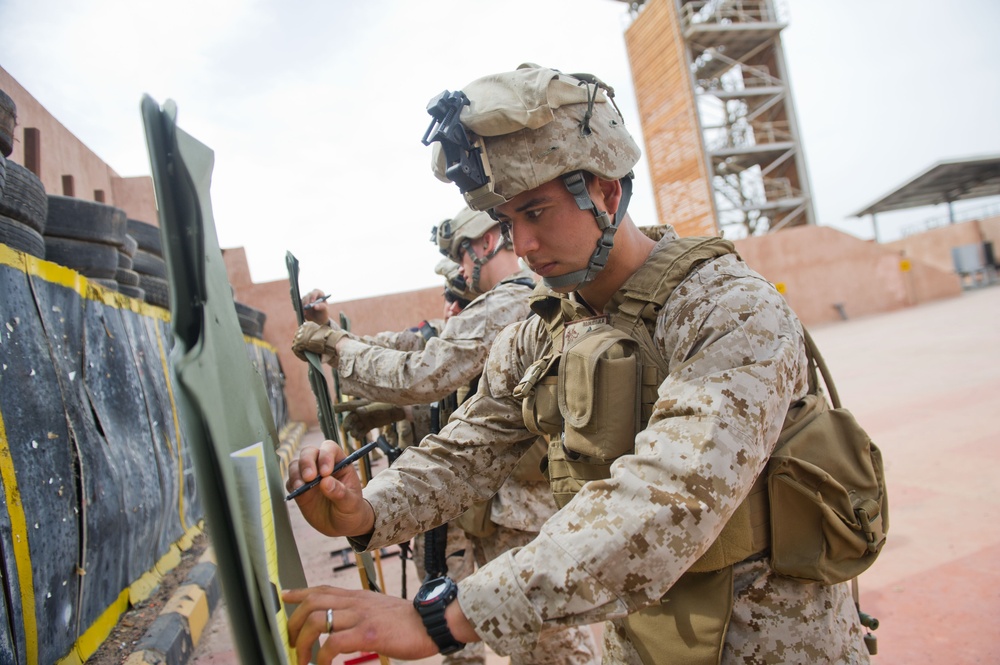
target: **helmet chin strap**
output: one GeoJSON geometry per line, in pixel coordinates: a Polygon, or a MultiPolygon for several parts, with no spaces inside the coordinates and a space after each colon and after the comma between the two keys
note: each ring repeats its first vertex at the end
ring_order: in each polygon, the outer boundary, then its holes
{"type": "Polygon", "coordinates": [[[553,289],[570,287],[577,290],[593,280],[605,266],[610,252],[613,246],[614,236],[626,212],[632,190],[632,173],[620,179],[622,195],[613,221],[606,211],[599,211],[594,204],[586,187],[586,182],[581,170],[563,176],[564,183],[581,210],[591,210],[602,234],[586,268],[555,277],[542,277],[544,285],[553,289]]]}
{"type": "Polygon", "coordinates": [[[460,243],[462,248],[472,259],[474,266],[472,275],[468,285],[471,291],[481,295],[485,292],[480,288],[479,283],[481,268],[500,252],[507,244],[502,238],[498,238],[496,245],[492,251],[481,258],[475,250],[472,242],[467,238],[460,243]]]}

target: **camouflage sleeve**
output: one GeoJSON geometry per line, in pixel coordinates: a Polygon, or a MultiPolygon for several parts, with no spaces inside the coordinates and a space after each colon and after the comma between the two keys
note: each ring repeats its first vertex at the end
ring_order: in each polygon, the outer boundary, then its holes
{"type": "Polygon", "coordinates": [[[506,328],[497,338],[477,393],[461,405],[438,435],[429,435],[417,446],[409,447],[395,463],[375,476],[363,491],[376,512],[375,531],[363,543],[367,550],[396,543],[457,517],[476,501],[487,499],[495,493],[537,437],[523,427],[519,401],[512,397],[512,392],[524,371],[523,359],[527,353],[521,345],[523,323],[506,328]]]}
{"type": "Polygon", "coordinates": [[[459,314],[450,318],[439,336],[431,338],[419,351],[407,351],[379,346],[352,335],[347,338],[336,360],[336,368],[339,373],[343,392],[355,396],[402,405],[428,403],[442,398],[469,382],[481,373],[489,349],[498,332],[509,323],[523,319],[529,312],[525,289],[501,285],[475,300],[459,314]]]}
{"type": "Polygon", "coordinates": [[[402,331],[392,331],[382,332],[375,335],[362,337],[361,341],[368,343],[374,346],[395,349],[399,351],[419,351],[424,347],[426,339],[417,331],[412,329],[407,329],[402,331]]]}
{"type": "Polygon", "coordinates": [[[482,637],[497,653],[515,656],[530,652],[544,626],[555,624],[582,624],[620,617],[655,602],[711,544],[764,467],[790,401],[804,390],[802,342],[798,323],[772,286],[724,258],[705,265],[675,291],[658,319],[655,337],[671,370],[660,387],[655,411],[646,429],[637,434],[635,452],[614,462],[609,480],[589,482],[573,500],[545,524],[536,540],[491,562],[460,583],[459,603],[482,637]]]}

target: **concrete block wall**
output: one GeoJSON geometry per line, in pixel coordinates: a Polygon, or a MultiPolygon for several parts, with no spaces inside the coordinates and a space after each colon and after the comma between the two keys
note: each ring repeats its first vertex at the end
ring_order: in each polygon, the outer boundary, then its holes
{"type": "Polygon", "coordinates": [[[955,247],[992,241],[995,252],[1000,252],[1000,217],[992,217],[987,219],[966,221],[936,228],[887,243],[884,246],[897,250],[907,257],[917,259],[944,271],[954,271],[951,249],[955,247]]]}
{"type": "Polygon", "coordinates": [[[808,226],[784,230],[774,234],[734,241],[737,249],[748,264],[778,286],[805,325],[815,325],[895,310],[940,298],[956,296],[961,293],[961,284],[956,274],[917,259],[910,259],[907,265],[902,263],[903,257],[898,249],[857,238],[829,227],[808,226]]]}
{"type": "MultiPolygon", "coordinates": [[[[117,173],[55,118],[4,69],[0,66],[0,87],[15,101],[17,113],[13,150],[9,159],[33,171],[41,179],[47,194],[70,195],[89,201],[99,201],[97,191],[104,197],[102,202],[125,210],[128,217],[156,225],[158,221],[151,176],[124,178],[117,173]],[[37,150],[27,149],[25,130],[37,131],[37,150]],[[72,194],[65,189],[65,177],[72,179],[72,194]]],[[[136,141],[143,141],[142,136],[137,136],[136,141]]],[[[81,105],[88,100],[80,100],[81,105]]]]}

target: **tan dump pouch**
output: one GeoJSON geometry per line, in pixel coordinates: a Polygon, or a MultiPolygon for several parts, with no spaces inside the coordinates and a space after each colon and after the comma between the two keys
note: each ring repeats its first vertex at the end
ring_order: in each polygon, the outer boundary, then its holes
{"type": "Polygon", "coordinates": [[[767,478],[766,473],[762,473],[752,487],[749,495],[738,507],[717,538],[708,549],[687,571],[694,573],[716,571],[747,559],[766,550],[769,543],[769,512],[767,478]]]}
{"type": "Polygon", "coordinates": [[[823,395],[809,394],[790,410],[767,471],[771,510],[771,566],[777,573],[805,581],[831,584],[850,580],[866,570],[875,560],[884,542],[888,524],[888,508],[881,454],[847,409],[830,409],[823,395]]]}
{"type": "Polygon", "coordinates": [[[719,665],[733,605],[733,570],[731,566],[717,572],[684,574],[663,597],[659,603],[632,614],[624,620],[625,629],[632,643],[645,665],[719,665]]]}
{"type": "Polygon", "coordinates": [[[633,450],[641,408],[638,393],[641,367],[638,342],[605,322],[590,325],[587,331],[566,344],[562,352],[561,366],[558,375],[558,405],[564,421],[564,447],[572,454],[581,455],[609,462],[633,450]]]}
{"type": "Polygon", "coordinates": [[[475,503],[472,507],[458,517],[455,522],[465,533],[472,537],[483,538],[490,536],[496,531],[496,525],[490,519],[493,498],[484,501],[475,503]]]}
{"type": "Polygon", "coordinates": [[[543,459],[548,455],[548,443],[545,437],[538,437],[529,449],[522,457],[512,472],[510,477],[523,482],[538,482],[545,481],[546,477],[541,470],[543,459]]]}

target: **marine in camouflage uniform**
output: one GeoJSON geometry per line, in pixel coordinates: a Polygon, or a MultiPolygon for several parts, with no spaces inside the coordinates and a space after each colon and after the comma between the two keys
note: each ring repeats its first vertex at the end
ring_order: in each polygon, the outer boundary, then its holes
{"type": "MultiPolygon", "coordinates": [[[[503,554],[460,583],[456,600],[444,611],[448,627],[457,641],[483,640],[500,654],[523,655],[551,627],[605,621],[605,663],[866,663],[868,657],[848,584],[822,585],[784,578],[771,569],[766,555],[754,555],[718,573],[687,573],[714,544],[765,468],[790,405],[808,391],[802,327],[777,290],[730,252],[694,264],[654,317],[650,340],[667,371],[652,400],[650,415],[625,451],[617,451],[608,469],[581,485],[531,543],[503,554]],[[707,658],[699,634],[697,598],[687,595],[683,604],[661,601],[691,583],[723,582],[727,605],[719,640],[707,658]],[[660,631],[681,636],[657,652],[660,631]],[[645,626],[631,620],[646,616],[645,626]]],[[[444,93],[427,106],[436,121],[424,139],[441,140],[437,171],[458,183],[471,207],[490,209],[512,233],[515,251],[545,280],[535,306],[563,302],[563,311],[590,311],[594,326],[621,318],[622,294],[680,240],[669,228],[658,243],[645,236],[625,213],[638,150],[611,103],[611,91],[594,77],[529,66],[473,82],[459,93],[444,93]]],[[[323,532],[352,535],[355,547],[376,548],[455,514],[481,496],[488,496],[515,464],[532,439],[521,386],[534,363],[552,353],[555,338],[540,315],[505,329],[493,346],[477,392],[438,435],[427,438],[416,453],[363,489],[349,473],[336,477],[302,511],[323,532]],[[411,490],[418,485],[435,488],[431,495],[411,490]]],[[[368,645],[391,655],[414,657],[433,651],[418,619],[388,600],[361,616],[351,616],[368,597],[347,597],[336,589],[320,588],[286,593],[285,601],[302,602],[290,620],[290,634],[305,646],[326,608],[335,608],[334,629],[323,656],[359,645],[353,636],[363,629],[368,645]],[[392,611],[395,639],[389,639],[379,617],[392,611]]],[[[324,444],[323,450],[304,450],[289,479],[290,488],[316,475],[316,464],[328,467],[340,452],[324,444]]],[[[566,440],[549,450],[549,469],[582,457],[566,440]]]]}
{"type": "MultiPolygon", "coordinates": [[[[466,293],[474,297],[464,309],[445,320],[435,335],[419,328],[360,337],[339,329],[331,320],[325,327],[316,322],[329,320],[321,291],[312,291],[303,298],[303,303],[318,303],[308,310],[314,321],[304,323],[296,333],[292,349],[299,354],[306,350],[321,354],[338,372],[343,393],[399,405],[417,405],[438,401],[478,380],[490,348],[501,329],[530,315],[528,298],[535,283],[530,272],[519,266],[497,223],[484,213],[465,209],[433,230],[433,239],[449,260],[465,263],[466,293]]],[[[466,542],[459,529],[449,527],[447,557],[449,574],[458,581],[470,573],[464,545],[471,540],[475,562],[482,565],[509,549],[531,542],[556,508],[547,483],[537,470],[539,455],[528,455],[519,468],[535,463],[536,473],[515,471],[483,504],[490,524],[489,533],[474,534],[466,542]]],[[[537,646],[511,661],[523,664],[548,662],[585,665],[598,662],[597,646],[588,627],[565,626],[547,633],[537,646]]],[[[446,657],[449,663],[483,662],[482,648],[477,644],[446,657]]],[[[421,533],[436,525],[430,524],[421,533]]]]}

